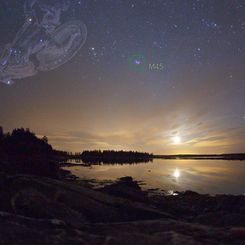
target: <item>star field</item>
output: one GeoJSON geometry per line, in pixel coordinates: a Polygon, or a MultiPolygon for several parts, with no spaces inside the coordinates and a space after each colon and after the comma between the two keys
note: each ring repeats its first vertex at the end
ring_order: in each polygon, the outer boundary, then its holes
{"type": "MultiPolygon", "coordinates": [[[[64,18],[78,17],[87,26],[88,34],[86,43],[76,56],[67,64],[54,71],[40,74],[36,77],[23,79],[10,88],[0,84],[1,112],[0,124],[7,128],[22,126],[29,127],[35,131],[49,136],[51,142],[59,148],[75,150],[86,148],[103,148],[130,149],[152,151],[158,153],[200,153],[233,152],[245,151],[245,117],[245,0],[225,0],[219,1],[207,0],[70,0],[73,8],[64,18]],[[179,134],[183,142],[177,146],[172,146],[169,140],[179,134]],[[149,69],[149,64],[162,65],[163,69],[149,69]],[[39,113],[33,112],[35,107],[39,108],[39,113]],[[141,69],[137,69],[141,64],[145,66],[141,69]],[[132,56],[136,58],[130,63],[132,56]]],[[[18,30],[23,19],[23,0],[0,0],[0,46],[10,42],[18,30]]]]}

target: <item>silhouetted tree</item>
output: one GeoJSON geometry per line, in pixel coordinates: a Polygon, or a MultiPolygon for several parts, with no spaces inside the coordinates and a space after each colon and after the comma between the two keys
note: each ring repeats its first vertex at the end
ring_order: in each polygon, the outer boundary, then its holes
{"type": "Polygon", "coordinates": [[[0,139],[4,138],[3,137],[3,129],[0,125],[0,139]]]}
{"type": "Polygon", "coordinates": [[[48,139],[47,136],[45,136],[41,139],[46,143],[48,143],[48,139]]]}
{"type": "Polygon", "coordinates": [[[53,160],[54,152],[51,146],[47,142],[47,138],[41,139],[37,138],[35,134],[28,129],[21,128],[19,129],[14,129],[11,134],[5,134],[0,142],[0,153],[2,157],[0,157],[0,170],[8,172],[19,173],[26,173],[53,177],[57,175],[58,171],[58,166],[53,160]],[[2,158],[4,161],[1,162],[2,158]]]}

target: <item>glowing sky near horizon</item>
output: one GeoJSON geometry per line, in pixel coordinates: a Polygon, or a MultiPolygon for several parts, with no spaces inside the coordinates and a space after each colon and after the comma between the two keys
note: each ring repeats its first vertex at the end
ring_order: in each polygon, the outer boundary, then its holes
{"type": "MultiPolygon", "coordinates": [[[[64,18],[69,19],[75,14],[86,24],[88,32],[86,43],[76,56],[67,63],[53,71],[38,74],[34,77],[21,79],[12,86],[0,84],[0,123],[6,131],[18,127],[28,127],[39,135],[47,135],[50,142],[55,148],[76,151],[87,149],[116,149],[135,150],[166,154],[185,153],[212,153],[245,152],[245,0],[224,1],[204,0],[86,0],[77,1],[69,0],[74,7],[64,18]],[[173,137],[181,137],[181,143],[173,144],[173,137]],[[148,64],[156,64],[155,69],[150,69],[148,64]]],[[[24,21],[22,0],[0,0],[0,47],[11,42],[24,21]]]]}

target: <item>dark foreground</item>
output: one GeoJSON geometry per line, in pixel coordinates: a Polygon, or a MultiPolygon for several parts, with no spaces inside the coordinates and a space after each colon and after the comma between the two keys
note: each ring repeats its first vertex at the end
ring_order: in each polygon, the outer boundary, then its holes
{"type": "Polygon", "coordinates": [[[53,150],[46,137],[39,139],[30,130],[17,129],[10,133],[4,134],[0,132],[0,244],[26,245],[65,244],[108,245],[185,244],[245,244],[245,196],[217,196],[213,197],[199,194],[189,191],[173,196],[166,196],[150,192],[143,192],[137,183],[130,177],[125,177],[110,185],[94,190],[90,183],[70,178],[65,171],[61,169],[58,163],[64,153],[53,150]]]}
{"type": "Polygon", "coordinates": [[[100,189],[94,190],[86,183],[77,181],[57,180],[45,177],[26,175],[9,175],[1,172],[0,177],[0,244],[89,244],[93,245],[106,244],[138,245],[149,244],[245,244],[245,207],[244,196],[219,196],[213,197],[188,191],[175,196],[163,196],[142,191],[136,182],[129,177],[123,178],[115,183],[100,189]]]}

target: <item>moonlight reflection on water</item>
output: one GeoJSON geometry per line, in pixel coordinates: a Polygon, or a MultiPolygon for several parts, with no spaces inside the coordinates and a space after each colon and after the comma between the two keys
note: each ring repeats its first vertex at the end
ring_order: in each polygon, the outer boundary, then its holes
{"type": "Polygon", "coordinates": [[[130,164],[119,165],[121,164],[111,165],[93,165],[90,167],[73,166],[64,168],[70,171],[75,175],[81,178],[90,179],[95,179],[100,181],[105,180],[115,180],[118,178],[126,176],[132,176],[135,180],[142,181],[146,184],[141,187],[146,189],[151,188],[157,188],[168,191],[169,190],[179,191],[192,190],[200,193],[209,194],[230,194],[239,195],[244,193],[245,187],[244,179],[245,171],[245,161],[206,160],[171,160],[156,159],[151,163],[130,164]]]}
{"type": "Polygon", "coordinates": [[[178,168],[176,168],[173,174],[173,175],[175,178],[179,178],[180,176],[180,172],[178,168]]]}

